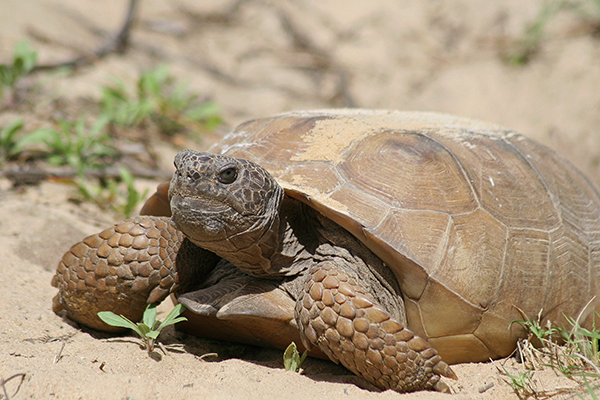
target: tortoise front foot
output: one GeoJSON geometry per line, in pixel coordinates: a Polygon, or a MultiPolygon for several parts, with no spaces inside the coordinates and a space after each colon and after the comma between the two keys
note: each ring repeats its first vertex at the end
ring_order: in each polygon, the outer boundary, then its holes
{"type": "Polygon", "coordinates": [[[175,283],[176,273],[174,267],[175,259],[183,238],[181,233],[175,229],[168,218],[160,217],[141,216],[127,220],[99,233],[88,237],[76,244],[62,257],[51,283],[60,290],[53,300],[53,311],[58,312],[65,308],[68,317],[91,328],[110,331],[121,330],[110,326],[101,321],[96,314],[100,311],[110,311],[123,315],[133,321],[140,321],[147,304],[163,300],[169,293],[171,286],[175,283]]]}
{"type": "Polygon", "coordinates": [[[312,268],[306,279],[302,293],[296,304],[295,314],[304,344],[309,349],[311,344],[318,346],[334,362],[340,362],[347,368],[381,389],[391,389],[401,392],[428,389],[449,392],[449,388],[441,379],[442,375],[456,380],[456,375],[425,339],[415,335],[394,319],[369,296],[366,288],[333,263],[329,262],[312,268]]]}

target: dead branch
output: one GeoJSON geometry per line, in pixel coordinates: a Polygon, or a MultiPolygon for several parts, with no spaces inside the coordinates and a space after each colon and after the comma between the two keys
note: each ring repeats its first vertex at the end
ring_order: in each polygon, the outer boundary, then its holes
{"type": "MultiPolygon", "coordinates": [[[[12,181],[15,185],[26,184],[32,184],[47,180],[71,180],[78,176],[76,169],[68,168],[52,170],[47,170],[39,168],[14,168],[0,171],[0,175],[12,181]]],[[[172,173],[161,170],[138,168],[128,169],[132,175],[139,178],[151,179],[165,181],[170,180],[172,173]]],[[[110,167],[103,169],[96,169],[84,171],[83,175],[87,178],[114,179],[120,179],[121,175],[117,167],[110,167]]]]}
{"type": "Polygon", "coordinates": [[[11,380],[20,377],[21,379],[13,395],[14,396],[18,393],[25,379],[26,375],[25,373],[17,373],[6,379],[0,379],[1,384],[3,389],[5,399],[9,400],[10,398],[7,391],[6,384],[7,383],[11,380]]]}
{"type": "MultiPolygon", "coordinates": [[[[130,0],[125,20],[118,33],[103,44],[95,51],[75,58],[71,60],[49,64],[41,64],[36,66],[32,72],[42,71],[65,67],[75,69],[89,65],[106,56],[113,53],[117,53],[121,54],[125,52],[130,42],[130,37],[131,27],[135,18],[137,10],[138,0],[130,0]]],[[[34,35],[40,36],[39,32],[34,35]]]]}
{"type": "Polygon", "coordinates": [[[332,73],[336,78],[336,89],[332,96],[327,100],[330,104],[346,107],[356,107],[357,103],[351,94],[349,86],[349,72],[341,66],[337,64],[329,52],[319,46],[313,41],[294,23],[292,18],[283,10],[279,9],[278,14],[284,30],[289,35],[292,40],[293,46],[297,51],[309,55],[312,59],[312,70],[322,73],[332,73]]]}

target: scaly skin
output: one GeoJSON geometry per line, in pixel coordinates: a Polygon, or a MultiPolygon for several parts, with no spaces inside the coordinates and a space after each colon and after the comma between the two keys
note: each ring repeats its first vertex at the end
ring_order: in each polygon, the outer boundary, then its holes
{"type": "Polygon", "coordinates": [[[372,299],[365,287],[332,263],[325,263],[312,268],[306,276],[304,283],[304,293],[296,304],[296,317],[305,346],[316,345],[335,362],[339,362],[356,374],[365,378],[379,388],[406,391],[433,389],[443,392],[449,392],[448,386],[440,380],[440,375],[455,379],[456,375],[441,359],[427,341],[415,335],[394,319],[372,299]]]}
{"type": "Polygon", "coordinates": [[[69,317],[88,326],[106,330],[106,326],[95,316],[98,311],[110,310],[134,320],[140,320],[147,302],[159,301],[167,295],[178,279],[173,266],[176,260],[182,281],[178,283],[180,290],[202,286],[203,274],[222,258],[249,275],[259,279],[277,280],[296,302],[295,319],[306,347],[317,346],[334,361],[341,363],[379,388],[406,391],[425,389],[448,391],[440,376],[457,379],[453,372],[426,340],[416,336],[391,314],[404,315],[397,302],[399,294],[383,281],[391,279],[380,270],[386,266],[371,251],[349,233],[298,201],[284,196],[283,190],[263,168],[249,161],[187,150],[179,153],[176,159],[177,170],[169,189],[173,222],[160,217],[138,217],[85,239],[64,255],[52,283],[60,289],[54,301],[55,311],[65,308],[69,317]]]}
{"type": "Polygon", "coordinates": [[[58,288],[60,292],[53,298],[53,309],[56,313],[65,308],[69,318],[93,328],[108,331],[116,331],[123,329],[109,326],[100,320],[96,313],[100,311],[112,311],[135,321],[141,320],[146,304],[162,301],[168,294],[176,279],[174,263],[184,235],[174,227],[168,218],[162,217],[140,216],[120,223],[95,235],[91,235],[75,245],[62,257],[52,281],[52,285],[58,288]]]}

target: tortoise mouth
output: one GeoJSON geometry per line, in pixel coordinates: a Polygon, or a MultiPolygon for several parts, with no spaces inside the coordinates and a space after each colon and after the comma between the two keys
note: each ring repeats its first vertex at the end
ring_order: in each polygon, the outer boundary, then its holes
{"type": "Polygon", "coordinates": [[[235,208],[227,203],[217,199],[211,199],[194,196],[183,196],[175,193],[170,200],[172,211],[174,213],[179,212],[201,214],[219,214],[235,208]]]}
{"type": "Polygon", "coordinates": [[[236,212],[235,209],[225,202],[213,199],[207,199],[202,197],[190,196],[184,196],[177,194],[171,197],[171,212],[174,220],[178,226],[204,224],[212,220],[220,220],[236,212]]]}
{"type": "Polygon", "coordinates": [[[171,219],[177,228],[196,244],[221,240],[227,236],[227,217],[236,212],[226,203],[212,199],[207,199],[176,194],[172,196],[170,202],[172,213],[171,219]]]}
{"type": "Polygon", "coordinates": [[[223,196],[216,197],[202,196],[202,193],[192,195],[172,194],[170,203],[172,209],[174,205],[173,202],[175,200],[180,209],[184,209],[185,208],[193,212],[201,214],[204,213],[209,214],[213,214],[233,211],[238,214],[243,215],[247,214],[241,206],[231,194],[227,193],[223,196]]]}

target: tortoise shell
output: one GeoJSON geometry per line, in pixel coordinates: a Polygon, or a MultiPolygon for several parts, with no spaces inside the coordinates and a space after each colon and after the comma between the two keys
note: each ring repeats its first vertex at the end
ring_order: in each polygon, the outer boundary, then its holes
{"type": "Polygon", "coordinates": [[[600,199],[598,190],[570,163],[548,148],[502,127],[478,121],[431,113],[358,110],[324,110],[295,112],[243,123],[212,148],[213,152],[254,161],[268,170],[286,190],[286,194],[310,205],[360,239],[390,267],[397,278],[403,294],[409,328],[429,341],[447,363],[476,361],[505,356],[511,353],[523,329],[510,321],[539,316],[565,326],[565,316],[578,317],[590,326],[595,309],[600,311],[600,281],[600,199]]]}

